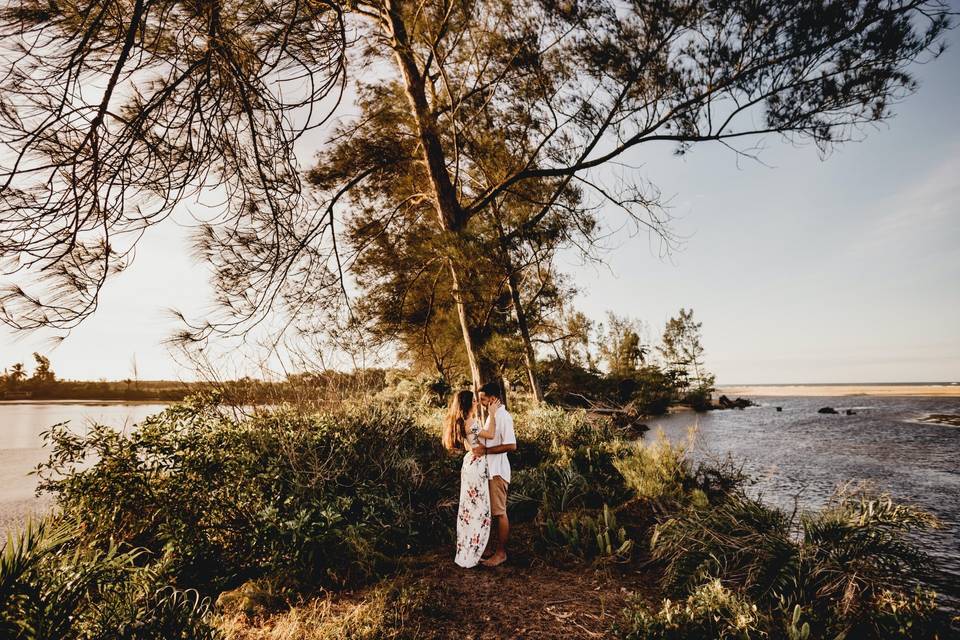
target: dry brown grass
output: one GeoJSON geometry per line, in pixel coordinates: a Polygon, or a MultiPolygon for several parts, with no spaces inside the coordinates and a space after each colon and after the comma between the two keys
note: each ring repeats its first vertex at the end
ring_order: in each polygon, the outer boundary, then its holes
{"type": "Polygon", "coordinates": [[[421,628],[420,619],[426,607],[428,591],[403,577],[390,580],[360,593],[335,596],[327,594],[306,601],[283,612],[264,616],[250,617],[242,612],[223,613],[216,624],[229,640],[364,640],[418,638],[428,637],[421,628]]]}

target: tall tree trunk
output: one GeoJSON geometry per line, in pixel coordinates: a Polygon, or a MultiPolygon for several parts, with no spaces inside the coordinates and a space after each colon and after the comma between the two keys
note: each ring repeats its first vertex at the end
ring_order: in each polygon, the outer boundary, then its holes
{"type": "Polygon", "coordinates": [[[536,372],[536,357],[531,338],[527,319],[520,295],[518,278],[510,254],[500,216],[499,206],[494,205],[493,209],[502,261],[508,280],[509,291],[519,327],[524,347],[524,362],[535,403],[538,405],[543,402],[543,397],[536,372]]]}
{"type": "Polygon", "coordinates": [[[543,396],[536,371],[536,356],[533,348],[526,316],[520,298],[516,274],[511,272],[508,279],[508,284],[524,346],[524,361],[534,400],[534,404],[539,404],[543,402],[543,396]]]}
{"type": "Polygon", "coordinates": [[[453,293],[463,338],[474,389],[476,393],[484,382],[475,350],[471,327],[458,271],[453,258],[448,258],[448,263],[451,275],[453,293]]]}
{"type": "MultiPolygon", "coordinates": [[[[399,7],[391,0],[385,0],[386,18],[383,25],[391,37],[391,44],[404,80],[404,86],[418,130],[419,139],[441,228],[455,241],[460,237],[466,222],[453,184],[447,171],[444,153],[434,116],[431,112],[426,96],[425,79],[418,67],[399,7]]],[[[448,254],[447,261],[451,276],[452,290],[474,388],[476,391],[482,383],[481,371],[474,342],[474,329],[471,324],[465,299],[461,272],[452,256],[448,254]]]]}

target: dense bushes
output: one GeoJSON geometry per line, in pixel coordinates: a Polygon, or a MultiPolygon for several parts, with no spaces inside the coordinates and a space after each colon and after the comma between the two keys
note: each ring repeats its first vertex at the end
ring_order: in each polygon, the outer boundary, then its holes
{"type": "Polygon", "coordinates": [[[655,512],[706,498],[681,449],[662,439],[650,443],[625,439],[610,419],[591,416],[584,412],[542,407],[523,415],[524,430],[519,469],[513,473],[510,498],[513,520],[534,519],[539,533],[538,550],[551,558],[624,562],[634,557],[637,544],[655,512]],[[628,518],[628,527],[617,524],[620,511],[628,518]]]}
{"type": "Polygon", "coordinates": [[[523,442],[511,483],[510,502],[517,520],[524,520],[539,515],[542,523],[546,518],[556,518],[557,514],[577,509],[601,509],[605,504],[618,506],[632,497],[623,476],[617,469],[617,462],[631,454],[632,448],[620,439],[610,421],[606,419],[591,419],[583,412],[568,412],[558,408],[544,407],[525,414],[523,422],[523,442]]]}
{"type": "Polygon", "coordinates": [[[539,364],[541,380],[547,398],[552,402],[572,407],[586,407],[594,403],[605,404],[632,405],[639,414],[656,415],[664,413],[672,402],[678,399],[678,386],[661,368],[652,365],[644,366],[631,373],[619,374],[604,374],[561,359],[552,359],[539,364]]]}
{"type": "MultiPolygon", "coordinates": [[[[947,621],[937,613],[933,594],[919,585],[929,560],[906,536],[907,531],[938,526],[933,516],[912,507],[895,504],[888,496],[872,497],[862,494],[839,493],[826,509],[793,517],[734,490],[714,505],[692,505],[659,524],[651,542],[654,557],[663,564],[665,589],[681,596],[689,594],[687,613],[698,610],[688,604],[698,599],[705,584],[722,580],[724,587],[758,605],[763,615],[762,634],[742,637],[789,637],[801,618],[813,637],[888,638],[935,638],[947,631],[947,621]]],[[[668,634],[668,626],[656,626],[670,605],[666,604],[660,614],[635,614],[636,629],[660,629],[651,638],[679,637],[668,634]]]]}
{"type": "Polygon", "coordinates": [[[116,538],[158,554],[171,548],[174,572],[183,583],[217,591],[268,573],[284,575],[292,583],[342,584],[366,579],[411,550],[443,541],[451,529],[456,486],[455,462],[441,450],[439,442],[407,416],[374,408],[348,410],[336,415],[305,415],[283,410],[236,422],[220,414],[214,404],[197,403],[175,407],[148,419],[128,436],[101,426],[80,437],[59,426],[48,434],[55,453],[41,469],[43,488],[53,492],[65,514],[86,523],[85,538],[98,546],[116,538]],[[84,459],[96,461],[84,469],[84,459]]]}
{"type": "Polygon", "coordinates": [[[208,623],[209,601],[194,590],[179,590],[170,585],[169,564],[164,560],[143,566],[138,560],[146,551],[112,544],[102,550],[76,544],[79,533],[76,523],[65,521],[56,526],[49,522],[29,523],[18,536],[9,538],[0,558],[0,638],[38,640],[69,639],[211,640],[219,636],[208,623]]]}
{"type": "Polygon", "coordinates": [[[757,607],[742,596],[724,587],[719,580],[714,579],[699,586],[684,600],[679,601],[665,600],[660,611],[652,612],[640,602],[626,608],[615,631],[619,637],[629,640],[682,640],[699,639],[722,640],[745,640],[751,638],[761,638],[766,636],[759,626],[760,621],[757,607]]]}

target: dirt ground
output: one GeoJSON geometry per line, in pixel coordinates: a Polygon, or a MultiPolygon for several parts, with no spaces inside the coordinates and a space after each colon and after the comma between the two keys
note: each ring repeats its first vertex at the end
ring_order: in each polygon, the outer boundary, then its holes
{"type": "Polygon", "coordinates": [[[652,608],[658,608],[662,596],[657,586],[658,576],[640,544],[630,564],[595,562],[555,557],[536,547],[536,530],[530,522],[515,528],[508,548],[509,560],[499,567],[463,569],[455,564],[453,547],[402,559],[393,576],[385,576],[382,581],[350,591],[328,592],[298,605],[287,613],[280,612],[258,619],[226,618],[221,626],[229,640],[328,640],[332,638],[413,638],[417,640],[586,639],[606,638],[627,602],[637,597],[652,608]],[[417,594],[414,606],[383,597],[384,585],[403,585],[417,594]]]}
{"type": "Polygon", "coordinates": [[[328,640],[332,638],[400,638],[421,640],[592,639],[607,637],[625,604],[636,596],[652,606],[659,604],[655,575],[631,565],[593,565],[580,562],[564,564],[533,557],[520,550],[505,564],[495,568],[462,569],[453,563],[453,553],[432,553],[408,559],[395,577],[366,588],[319,597],[288,612],[259,619],[227,618],[219,625],[229,640],[328,640]],[[414,588],[428,600],[404,612],[399,621],[393,616],[389,630],[378,627],[377,616],[365,617],[364,610],[371,602],[382,602],[377,590],[392,580],[414,588]]]}
{"type": "Polygon", "coordinates": [[[519,638],[541,639],[554,638],[604,638],[627,600],[634,594],[653,604],[658,599],[652,574],[646,575],[634,569],[615,566],[599,567],[580,565],[557,567],[519,555],[497,568],[461,569],[445,556],[425,557],[420,566],[411,567],[411,576],[451,605],[464,603],[447,618],[424,620],[424,631],[433,637],[469,640],[519,638]],[[474,616],[464,615],[466,603],[472,603],[478,613],[474,616]]]}

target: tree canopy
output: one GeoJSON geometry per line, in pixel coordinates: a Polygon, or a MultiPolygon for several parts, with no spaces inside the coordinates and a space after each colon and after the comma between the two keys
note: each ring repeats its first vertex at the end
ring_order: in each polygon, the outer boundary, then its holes
{"type": "MultiPolygon", "coordinates": [[[[665,142],[683,154],[702,141],[734,146],[740,139],[772,133],[812,141],[823,149],[860,135],[863,125],[887,119],[895,102],[916,89],[908,67],[939,52],[951,13],[940,0],[661,1],[427,0],[423,2],[304,0],[89,0],[73,3],[27,0],[0,9],[0,257],[14,283],[1,299],[3,320],[17,328],[53,327],[67,331],[95,311],[100,289],[127,264],[152,227],[201,192],[220,199],[223,206],[198,226],[195,250],[213,265],[221,315],[200,320],[183,338],[201,341],[210,335],[243,333],[277,310],[292,319],[343,308],[351,266],[358,265],[362,289],[397,278],[359,257],[348,263],[336,238],[346,227],[353,253],[367,246],[383,251],[380,235],[398,220],[406,236],[393,263],[408,270],[413,263],[442,265],[450,317],[459,323],[467,365],[474,382],[490,373],[481,370],[496,319],[484,309],[516,307],[520,297],[504,294],[510,277],[550,262],[524,258],[535,248],[588,240],[600,222],[617,212],[671,241],[656,187],[622,164],[630,150],[665,142]],[[317,130],[323,141],[307,194],[298,155],[307,136],[334,115],[342,124],[317,130]],[[348,85],[357,100],[341,100],[348,85]]],[[[516,281],[530,295],[530,275],[516,281]]]]}

